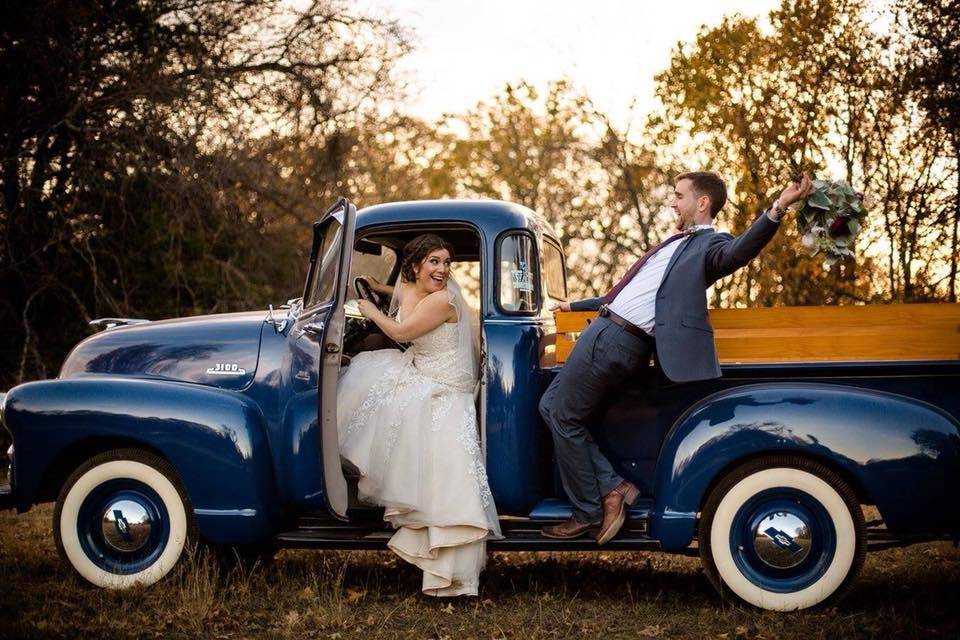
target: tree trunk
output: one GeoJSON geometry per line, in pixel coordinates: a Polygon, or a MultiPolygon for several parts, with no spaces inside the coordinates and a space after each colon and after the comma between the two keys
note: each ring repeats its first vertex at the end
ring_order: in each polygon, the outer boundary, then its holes
{"type": "Polygon", "coordinates": [[[951,247],[950,270],[948,285],[948,296],[949,302],[953,303],[957,302],[956,289],[956,280],[958,264],[958,233],[958,224],[960,224],[960,138],[960,134],[956,130],[953,137],[953,141],[956,163],[956,170],[955,174],[957,183],[957,190],[954,196],[954,203],[952,221],[952,238],[951,247]]]}

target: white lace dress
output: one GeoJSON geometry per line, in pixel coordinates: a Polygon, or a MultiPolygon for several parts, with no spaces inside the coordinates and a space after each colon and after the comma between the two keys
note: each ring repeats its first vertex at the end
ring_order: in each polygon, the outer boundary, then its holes
{"type": "Polygon", "coordinates": [[[457,364],[457,324],[448,322],[417,339],[406,352],[392,349],[358,353],[342,375],[338,387],[338,416],[340,452],[362,474],[357,487],[360,500],[385,507],[384,518],[397,530],[387,545],[403,559],[423,569],[423,593],[436,596],[477,595],[479,575],[486,562],[486,539],[502,537],[479,445],[474,392],[476,378],[465,374],[457,364]]]}

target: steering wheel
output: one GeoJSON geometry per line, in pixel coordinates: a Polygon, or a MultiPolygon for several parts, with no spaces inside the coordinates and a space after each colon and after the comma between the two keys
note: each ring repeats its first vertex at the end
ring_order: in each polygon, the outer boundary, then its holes
{"type": "MultiPolygon", "coordinates": [[[[382,295],[373,290],[368,280],[362,276],[357,276],[354,280],[354,288],[357,294],[358,298],[366,300],[372,303],[386,315],[388,315],[390,302],[387,296],[382,295]]],[[[383,332],[370,318],[361,318],[358,324],[354,325],[357,333],[362,334],[373,331],[383,334],[383,332]]],[[[401,350],[405,350],[406,346],[387,337],[387,340],[401,350]]]]}
{"type": "Polygon", "coordinates": [[[389,302],[386,297],[374,291],[367,279],[362,276],[357,276],[354,280],[354,288],[359,298],[366,300],[372,303],[381,311],[386,315],[389,311],[389,302]]]}

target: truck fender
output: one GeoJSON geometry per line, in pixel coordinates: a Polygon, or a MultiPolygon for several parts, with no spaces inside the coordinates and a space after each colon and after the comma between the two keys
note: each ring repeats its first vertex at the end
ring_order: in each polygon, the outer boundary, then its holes
{"type": "Polygon", "coordinates": [[[756,456],[772,453],[790,453],[818,460],[829,466],[851,485],[862,503],[876,505],[890,531],[909,533],[957,531],[958,512],[944,508],[943,497],[960,491],[960,428],[952,417],[935,406],[897,394],[834,384],[797,382],[748,385],[722,391],[702,399],[678,419],[666,437],[657,462],[651,532],[665,550],[674,551],[688,547],[694,536],[698,513],[713,486],[735,467],[756,456]]]}
{"type": "Polygon", "coordinates": [[[136,446],[158,453],[173,465],[189,496],[201,537],[216,543],[253,544],[269,539],[276,506],[276,488],[263,416],[254,402],[238,393],[180,382],[100,376],[88,376],[26,383],[11,390],[6,399],[5,421],[13,436],[15,449],[13,488],[18,509],[25,512],[34,503],[55,499],[61,482],[84,460],[106,449],[136,446]]]}

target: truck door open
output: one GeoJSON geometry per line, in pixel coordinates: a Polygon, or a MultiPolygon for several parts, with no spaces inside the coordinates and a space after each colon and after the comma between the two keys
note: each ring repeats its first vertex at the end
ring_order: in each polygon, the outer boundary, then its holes
{"type": "Polygon", "coordinates": [[[327,508],[334,517],[345,519],[348,501],[347,486],[341,468],[338,443],[336,394],[340,365],[344,323],[344,305],[355,229],[356,207],[342,197],[313,225],[313,238],[308,275],[304,293],[303,311],[295,328],[316,345],[316,360],[319,364],[318,380],[318,421],[321,431],[320,454],[323,472],[323,489],[327,508]]]}

